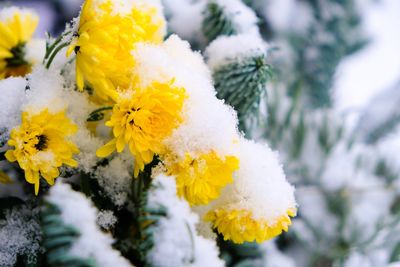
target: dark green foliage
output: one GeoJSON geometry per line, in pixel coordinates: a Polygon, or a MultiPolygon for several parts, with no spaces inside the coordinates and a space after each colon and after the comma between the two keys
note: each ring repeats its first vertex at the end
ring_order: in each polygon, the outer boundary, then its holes
{"type": "Polygon", "coordinates": [[[146,261],[146,256],[149,250],[153,249],[154,243],[153,235],[154,233],[154,227],[160,219],[167,216],[167,210],[164,206],[160,206],[155,209],[147,206],[148,198],[148,194],[149,190],[154,190],[157,185],[151,185],[151,187],[147,190],[141,194],[140,205],[138,208],[139,212],[138,217],[138,234],[139,236],[137,244],[137,249],[140,253],[141,259],[143,263],[143,266],[147,266],[152,267],[151,263],[146,261]]]}
{"type": "Polygon", "coordinates": [[[294,79],[288,83],[289,94],[293,96],[300,90],[307,97],[308,101],[315,108],[331,106],[332,102],[331,95],[331,89],[334,75],[337,67],[343,58],[361,49],[368,42],[361,35],[359,31],[360,23],[360,19],[355,7],[353,0],[329,0],[323,1],[307,0],[313,12],[313,21],[307,30],[306,34],[299,34],[295,32],[290,34],[288,40],[296,56],[294,67],[290,74],[294,79]],[[343,12],[339,14],[335,14],[327,16],[323,16],[325,10],[330,10],[330,5],[334,6],[339,5],[343,12]]]}
{"type": "Polygon", "coordinates": [[[237,33],[236,32],[234,25],[231,19],[224,12],[224,8],[220,6],[214,2],[210,2],[207,6],[204,12],[204,16],[202,24],[202,30],[205,37],[206,37],[209,43],[219,36],[224,35],[229,36],[237,33]]]}
{"type": "Polygon", "coordinates": [[[256,243],[244,243],[240,245],[235,244],[229,241],[224,241],[222,236],[218,235],[218,245],[221,251],[221,257],[226,263],[226,267],[260,267],[264,266],[263,259],[264,252],[262,248],[256,243]]]}
{"type": "Polygon", "coordinates": [[[365,142],[369,144],[373,144],[380,140],[394,131],[399,124],[400,122],[400,115],[396,114],[392,114],[393,116],[382,122],[380,125],[369,132],[365,139],[365,142]]]}
{"type": "Polygon", "coordinates": [[[47,266],[62,267],[96,267],[96,262],[92,259],[86,259],[75,256],[69,254],[69,250],[80,235],[79,231],[75,228],[69,225],[67,225],[63,222],[60,209],[56,205],[46,202],[45,201],[43,209],[41,212],[41,226],[43,234],[43,246],[46,250],[45,255],[47,266]]]}
{"type": "Polygon", "coordinates": [[[217,91],[217,97],[220,99],[224,99],[226,103],[234,107],[238,114],[240,131],[241,130],[246,133],[249,132],[245,124],[246,120],[250,117],[258,114],[259,106],[263,93],[266,91],[265,86],[271,74],[270,70],[270,66],[266,64],[264,55],[257,56],[251,57],[239,61],[233,62],[220,68],[213,73],[213,78],[215,83],[215,87],[217,91]]]}
{"type": "Polygon", "coordinates": [[[389,164],[384,160],[383,159],[378,161],[375,167],[375,175],[376,175],[383,178],[387,184],[391,184],[395,182],[396,181],[398,177],[398,173],[390,167],[390,164],[389,164]]]}
{"type": "Polygon", "coordinates": [[[400,243],[398,243],[393,250],[390,258],[390,262],[396,262],[400,261],[400,243]]]}
{"type": "Polygon", "coordinates": [[[337,125],[336,129],[332,129],[332,123],[327,116],[324,116],[324,117],[318,130],[318,141],[320,146],[325,154],[328,155],[330,154],[331,150],[334,146],[343,136],[343,126],[341,125],[337,125]]]}

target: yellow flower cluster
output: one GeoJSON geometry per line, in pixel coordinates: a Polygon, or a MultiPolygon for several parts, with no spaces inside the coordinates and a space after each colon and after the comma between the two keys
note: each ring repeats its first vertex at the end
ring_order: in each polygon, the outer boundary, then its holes
{"type": "Polygon", "coordinates": [[[187,154],[184,160],[170,165],[170,167],[167,162],[167,169],[170,175],[175,176],[177,185],[178,195],[183,197],[192,205],[206,205],[211,201],[219,197],[221,191],[225,186],[233,181],[233,172],[239,168],[239,159],[233,156],[227,156],[224,158],[219,157],[218,153],[212,152],[194,158],[187,154]]]}
{"type": "MultiPolygon", "coordinates": [[[[291,208],[286,213],[273,218],[266,212],[259,212],[266,217],[259,217],[253,204],[263,198],[250,198],[262,181],[249,189],[245,186],[249,176],[259,180],[257,164],[243,171],[242,163],[257,156],[252,153],[241,155],[236,150],[240,136],[236,128],[236,116],[222,102],[216,99],[208,71],[196,73],[188,79],[187,74],[206,69],[202,58],[177,37],[171,39],[169,46],[163,47],[165,22],[160,9],[145,0],[130,1],[118,0],[86,0],[83,5],[78,25],[70,40],[63,40],[69,33],[58,38],[63,42],[58,48],[68,46],[67,55],[76,54],[76,85],[81,91],[87,86],[93,90],[98,101],[92,105],[100,104],[99,110],[113,110],[106,118],[105,126],[110,128],[111,140],[95,152],[99,158],[107,157],[116,151],[121,154],[127,146],[134,159],[134,178],[138,176],[157,155],[161,162],[158,166],[164,173],[175,178],[177,187],[177,195],[185,199],[191,206],[208,205],[205,219],[213,224],[214,228],[226,238],[236,243],[265,241],[287,231],[296,210],[291,208]],[[184,62],[181,66],[172,66],[176,60],[184,62]],[[178,131],[178,142],[170,142],[178,131]],[[203,115],[209,101],[211,108],[203,115]],[[141,48],[147,57],[140,57],[141,48]],[[210,141],[210,132],[217,136],[210,141]],[[234,194],[233,199],[223,194],[234,194]],[[154,61],[142,62],[149,57],[154,61]],[[111,103],[111,107],[104,107],[105,103],[111,103]],[[223,115],[211,118],[216,113],[223,115]],[[155,73],[154,77],[146,72],[155,73]],[[234,206],[238,198],[240,203],[234,206]],[[159,59],[161,63],[153,62],[159,59]],[[244,188],[240,193],[238,188],[244,188]]],[[[21,124],[12,130],[8,144],[10,148],[5,155],[10,162],[17,162],[24,171],[26,181],[33,184],[37,196],[42,176],[51,186],[60,174],[60,166],[78,167],[78,162],[72,158],[81,151],[69,138],[78,131],[78,127],[66,116],[66,112],[52,112],[43,107],[38,113],[31,110],[23,112],[21,124]]],[[[0,78],[27,74],[31,66],[23,57],[24,46],[33,33],[37,23],[37,17],[17,13],[5,21],[0,21],[0,78]]],[[[292,206],[292,202],[283,204],[271,214],[279,214],[292,206]]],[[[271,179],[286,182],[283,174],[278,169],[271,179]]],[[[0,171],[0,182],[11,182],[0,171]]],[[[274,199],[263,206],[278,202],[274,199]]]]}
{"type": "Polygon", "coordinates": [[[79,164],[71,157],[80,150],[67,138],[77,132],[77,126],[70,121],[66,116],[64,112],[51,113],[47,108],[36,114],[32,112],[23,112],[21,125],[12,130],[10,139],[8,145],[15,148],[7,151],[5,155],[8,161],[13,162],[17,161],[20,167],[24,170],[26,180],[35,186],[35,194],[38,195],[41,175],[51,186],[59,175],[59,168],[64,164],[71,167],[75,167],[79,164]]]}
{"type": "Polygon", "coordinates": [[[296,214],[296,209],[289,209],[286,214],[280,216],[275,222],[271,223],[262,218],[260,219],[255,219],[251,211],[243,209],[240,210],[236,209],[229,210],[223,209],[217,209],[210,212],[206,215],[205,220],[213,223],[213,227],[220,233],[223,235],[225,240],[231,240],[236,243],[240,244],[246,242],[256,242],[260,243],[273,238],[279,235],[284,231],[288,231],[288,227],[291,225],[291,221],[290,217],[294,217],[296,214]]]}
{"type": "Polygon", "coordinates": [[[182,120],[181,114],[185,96],[185,89],[174,86],[173,81],[169,83],[154,83],[143,89],[139,88],[121,95],[113,109],[112,117],[106,123],[106,125],[113,128],[113,134],[115,138],[97,151],[97,156],[102,157],[106,157],[116,150],[121,153],[128,144],[131,153],[135,158],[135,178],[144,168],[144,166],[152,161],[154,154],[162,154],[165,150],[162,142],[182,120]]]}
{"type": "Polygon", "coordinates": [[[84,4],[81,13],[78,31],[67,52],[68,57],[72,52],[76,52],[76,79],[79,90],[83,90],[86,82],[92,87],[99,97],[105,100],[109,98],[116,100],[118,96],[116,89],[126,90],[130,87],[132,80],[132,69],[135,63],[131,53],[137,42],[151,42],[158,43],[162,42],[164,33],[165,22],[155,7],[149,6],[144,2],[140,5],[132,6],[129,12],[123,13],[116,12],[115,1],[110,0],[102,1],[99,5],[99,0],[87,0],[84,4]]]}
{"type": "Polygon", "coordinates": [[[0,20],[0,80],[12,76],[23,76],[29,73],[31,69],[31,62],[28,62],[25,57],[26,51],[26,44],[32,36],[38,24],[38,17],[34,14],[28,11],[23,11],[14,7],[3,10],[3,12],[7,12],[11,13],[3,20],[0,20]]]}

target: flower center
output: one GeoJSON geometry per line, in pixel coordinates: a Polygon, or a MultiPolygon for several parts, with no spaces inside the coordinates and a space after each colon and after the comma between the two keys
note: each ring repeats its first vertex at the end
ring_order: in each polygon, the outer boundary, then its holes
{"type": "Polygon", "coordinates": [[[127,116],[129,117],[133,112],[133,117],[129,120],[128,121],[129,125],[132,126],[139,128],[141,131],[142,129],[139,125],[135,124],[135,116],[137,111],[138,113],[141,109],[142,108],[135,109],[133,108],[127,112],[127,116]]]}
{"type": "Polygon", "coordinates": [[[7,67],[18,67],[22,65],[28,65],[28,63],[25,59],[25,43],[20,43],[16,46],[14,47],[9,51],[11,52],[13,56],[10,58],[5,59],[7,63],[7,67]]]}
{"type": "Polygon", "coordinates": [[[47,136],[43,135],[39,135],[38,137],[37,135],[38,141],[38,142],[35,146],[36,149],[40,151],[42,151],[46,149],[48,145],[48,140],[47,136]]]}

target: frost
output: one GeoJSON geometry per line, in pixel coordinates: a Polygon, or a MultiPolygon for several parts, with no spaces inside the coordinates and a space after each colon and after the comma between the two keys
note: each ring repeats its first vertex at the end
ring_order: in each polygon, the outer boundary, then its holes
{"type": "Polygon", "coordinates": [[[97,223],[101,228],[105,229],[109,229],[113,227],[117,221],[117,219],[114,214],[113,211],[109,210],[103,210],[99,212],[97,216],[97,223]]]}
{"type": "Polygon", "coordinates": [[[0,220],[0,266],[12,266],[16,263],[18,255],[25,255],[32,258],[33,261],[40,252],[40,246],[41,236],[39,222],[38,209],[29,207],[25,204],[20,207],[16,207],[10,210],[0,211],[4,212],[5,218],[0,220]]]}

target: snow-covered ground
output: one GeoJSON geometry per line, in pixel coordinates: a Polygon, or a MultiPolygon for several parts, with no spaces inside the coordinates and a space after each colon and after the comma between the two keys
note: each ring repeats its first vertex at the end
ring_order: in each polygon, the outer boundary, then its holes
{"type": "Polygon", "coordinates": [[[390,87],[395,85],[400,79],[400,0],[381,0],[377,1],[365,0],[360,0],[360,5],[363,9],[364,22],[366,33],[370,38],[371,42],[366,48],[344,60],[338,68],[334,91],[335,93],[336,106],[339,111],[359,110],[366,106],[371,98],[377,93],[390,87]]]}

